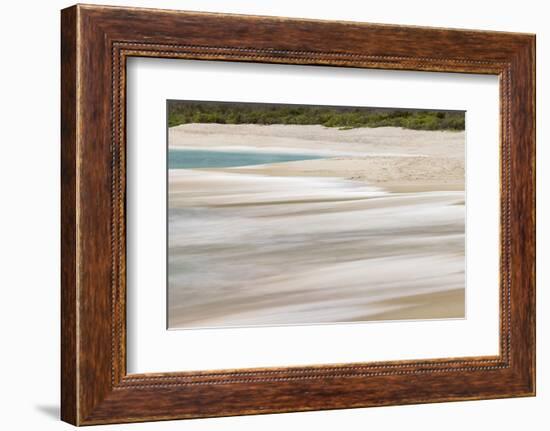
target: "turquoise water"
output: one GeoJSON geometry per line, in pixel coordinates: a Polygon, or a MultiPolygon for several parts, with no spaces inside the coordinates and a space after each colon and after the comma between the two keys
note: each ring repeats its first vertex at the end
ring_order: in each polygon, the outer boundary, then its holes
{"type": "Polygon", "coordinates": [[[241,152],[233,152],[196,150],[174,149],[168,151],[168,169],[212,168],[234,167],[274,163],[322,158],[321,156],[300,154],[241,152]]]}

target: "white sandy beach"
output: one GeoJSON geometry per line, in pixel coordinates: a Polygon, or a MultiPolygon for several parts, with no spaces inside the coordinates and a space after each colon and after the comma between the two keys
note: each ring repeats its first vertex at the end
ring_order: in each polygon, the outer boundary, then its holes
{"type": "Polygon", "coordinates": [[[327,158],[231,168],[171,169],[169,175],[169,323],[171,328],[344,322],[370,320],[464,318],[464,133],[415,131],[393,128],[339,130],[320,126],[278,126],[192,124],[170,128],[169,148],[227,151],[263,151],[322,155],[327,158]]]}
{"type": "Polygon", "coordinates": [[[258,125],[186,124],[169,128],[169,144],[171,148],[230,150],[247,150],[279,152],[292,152],[334,155],[379,155],[418,156],[464,158],[464,132],[408,130],[392,127],[368,128],[359,128],[344,130],[316,125],[258,125]]]}

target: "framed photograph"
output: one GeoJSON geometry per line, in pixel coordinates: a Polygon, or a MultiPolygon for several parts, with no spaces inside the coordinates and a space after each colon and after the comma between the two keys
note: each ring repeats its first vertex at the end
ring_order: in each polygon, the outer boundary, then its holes
{"type": "Polygon", "coordinates": [[[62,10],[62,113],[62,385],[61,413],[63,421],[83,425],[529,396],[535,395],[535,35],[523,34],[81,5],[62,10]]]}

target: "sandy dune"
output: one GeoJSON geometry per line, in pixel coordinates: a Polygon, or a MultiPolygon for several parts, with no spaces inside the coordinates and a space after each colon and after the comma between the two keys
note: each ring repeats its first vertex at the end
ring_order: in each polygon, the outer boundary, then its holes
{"type": "Polygon", "coordinates": [[[313,153],[331,156],[346,155],[382,155],[448,157],[464,160],[464,132],[406,130],[396,127],[362,128],[343,130],[315,125],[306,126],[298,125],[232,125],[210,124],[186,124],[169,128],[169,144],[171,148],[230,150],[240,150],[244,149],[258,151],[313,153]]]}
{"type": "Polygon", "coordinates": [[[173,328],[320,323],[378,320],[446,318],[464,318],[464,133],[420,132],[391,128],[340,131],[313,126],[226,126],[201,124],[170,128],[170,146],[191,148],[272,150],[276,148],[302,152],[321,148],[332,158],[221,169],[177,169],[169,171],[169,325],[173,328]]]}

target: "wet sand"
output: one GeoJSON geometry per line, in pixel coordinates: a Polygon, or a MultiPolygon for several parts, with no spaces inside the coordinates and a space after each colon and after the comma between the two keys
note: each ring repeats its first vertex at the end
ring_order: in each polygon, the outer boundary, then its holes
{"type": "MultiPolygon", "coordinates": [[[[217,149],[280,149],[283,142],[294,151],[303,152],[322,145],[331,158],[222,169],[178,169],[169,171],[169,325],[173,328],[325,323],[383,320],[453,318],[464,318],[464,133],[420,132],[393,128],[341,131],[313,126],[225,126],[226,134],[219,125],[186,125],[189,133],[184,141],[189,147],[217,149]],[[453,148],[447,154],[440,151],[445,147],[453,148]],[[343,145],[344,137],[354,142],[343,145]]],[[[176,136],[170,129],[170,147],[182,147],[181,131],[176,136]]]]}

